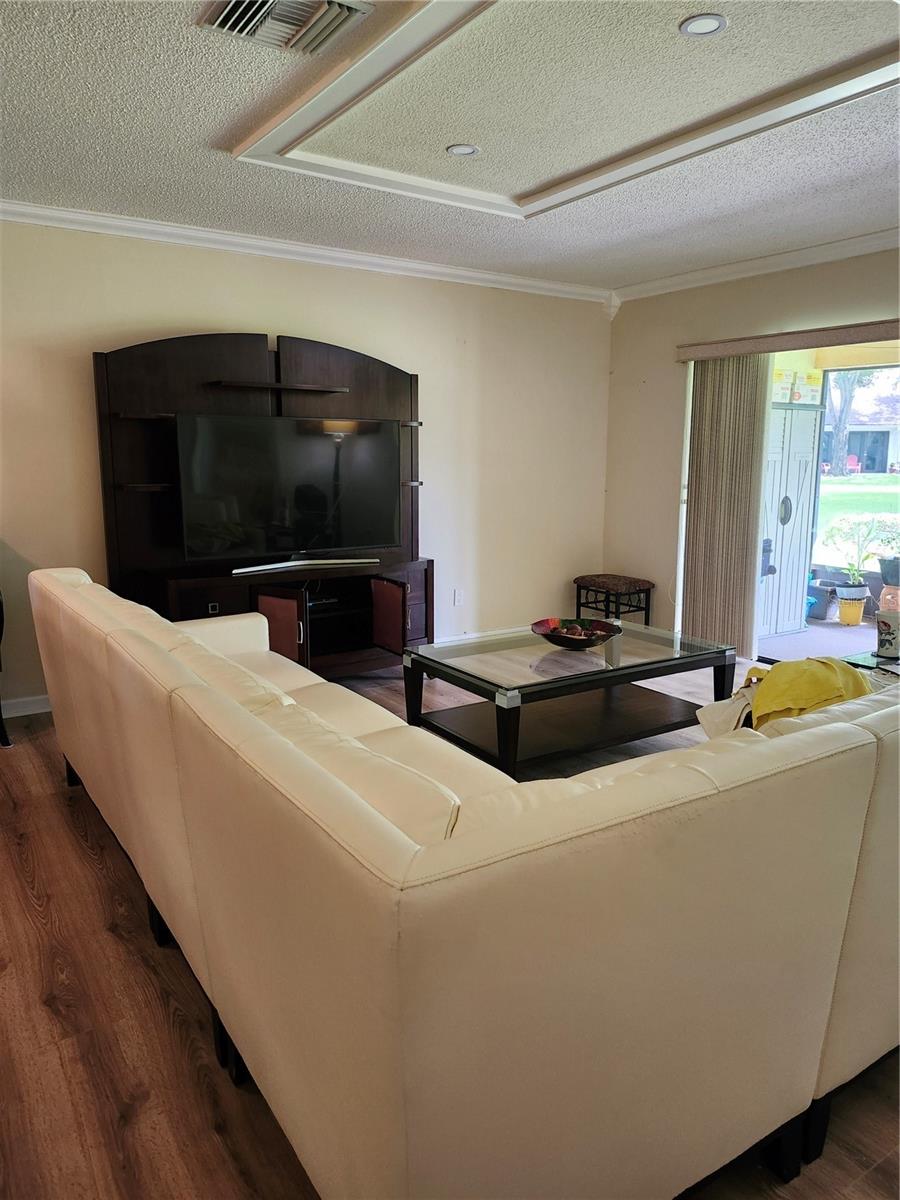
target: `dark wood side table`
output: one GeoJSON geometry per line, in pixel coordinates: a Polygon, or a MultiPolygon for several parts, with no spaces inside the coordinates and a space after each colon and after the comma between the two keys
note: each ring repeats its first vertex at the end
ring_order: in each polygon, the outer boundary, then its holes
{"type": "MultiPolygon", "coordinates": [[[[0,748],[7,748],[11,747],[12,743],[5,726],[2,715],[2,704],[0,704],[0,748]]],[[[0,644],[2,644],[3,631],[4,627],[4,613],[2,593],[0,591],[0,644]]],[[[0,670],[2,670],[2,659],[0,659],[0,670]]]]}
{"type": "Polygon", "coordinates": [[[645,627],[650,625],[650,596],[656,584],[646,579],[604,573],[581,575],[572,580],[576,587],[576,617],[581,619],[584,609],[607,618],[613,617],[617,619],[625,615],[635,613],[642,614],[645,627]]]}

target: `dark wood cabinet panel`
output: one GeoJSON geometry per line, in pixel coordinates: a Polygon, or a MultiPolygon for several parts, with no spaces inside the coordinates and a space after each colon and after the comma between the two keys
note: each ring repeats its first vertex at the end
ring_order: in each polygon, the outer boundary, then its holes
{"type": "Polygon", "coordinates": [[[284,415],[300,416],[330,416],[403,421],[417,419],[412,411],[413,401],[412,376],[396,367],[349,349],[299,338],[281,336],[277,339],[280,382],[350,389],[346,394],[284,393],[282,401],[284,415]]]}
{"type": "MultiPolygon", "coordinates": [[[[172,488],[162,491],[138,491],[116,485],[116,500],[119,570],[123,572],[142,572],[158,570],[177,569],[183,561],[180,506],[177,490],[172,488]]],[[[143,597],[130,596],[142,603],[143,597]]],[[[111,585],[116,589],[116,584],[110,576],[111,585]]]]}
{"type": "Polygon", "coordinates": [[[424,605],[426,601],[426,570],[412,565],[407,572],[407,597],[409,605],[424,605]]]}
{"type": "Polygon", "coordinates": [[[406,641],[407,621],[406,585],[404,581],[387,578],[376,578],[371,580],[372,608],[372,641],[375,646],[401,656],[406,641]]]}
{"type": "Polygon", "coordinates": [[[267,334],[206,334],[168,339],[131,346],[104,355],[111,412],[154,414],[179,412],[268,413],[272,411],[271,393],[267,389],[233,392],[213,386],[215,380],[257,381],[272,378],[267,334]]]}
{"type": "Polygon", "coordinates": [[[175,419],[141,420],[115,417],[110,420],[110,437],[117,484],[140,483],[161,483],[178,486],[179,474],[175,419]]]}
{"type": "Polygon", "coordinates": [[[426,614],[426,606],[423,602],[418,604],[411,604],[407,606],[406,621],[406,629],[404,639],[405,644],[425,637],[427,625],[426,614]]]}

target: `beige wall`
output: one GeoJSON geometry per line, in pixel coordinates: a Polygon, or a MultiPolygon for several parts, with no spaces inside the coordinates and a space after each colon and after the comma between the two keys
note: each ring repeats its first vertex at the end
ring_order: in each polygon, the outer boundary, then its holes
{"type": "Polygon", "coordinates": [[[815,353],[815,366],[820,369],[847,368],[892,365],[900,364],[900,341],[883,341],[850,346],[838,346],[818,349],[815,353]]]}
{"type": "Polygon", "coordinates": [[[78,565],[103,580],[104,555],[91,353],[162,337],[214,331],[283,333],[343,344],[420,375],[422,510],[420,552],[436,559],[437,636],[516,626],[571,607],[571,577],[601,564],[608,364],[609,325],[601,305],[484,288],[406,278],[49,228],[2,223],[2,395],[0,399],[0,511],[3,587],[8,619],[3,648],[3,697],[10,700],[44,692],[26,601],[25,576],[37,565],[78,565]],[[451,608],[450,588],[462,588],[465,604],[451,608]]]}
{"type": "Polygon", "coordinates": [[[895,317],[898,312],[898,256],[887,252],[627,302],[615,317],[612,336],[604,570],[647,576],[657,583],[653,621],[665,625],[673,619],[688,367],[675,361],[676,345],[895,317]]]}

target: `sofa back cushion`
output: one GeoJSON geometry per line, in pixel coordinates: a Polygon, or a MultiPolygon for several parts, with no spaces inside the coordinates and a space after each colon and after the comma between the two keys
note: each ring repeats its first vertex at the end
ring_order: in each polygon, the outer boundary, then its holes
{"type": "Polygon", "coordinates": [[[456,828],[456,836],[493,825],[514,820],[526,813],[549,809],[596,790],[609,788],[624,776],[639,778],[683,768],[695,767],[700,771],[720,757],[732,755],[734,750],[754,741],[765,742],[761,734],[748,730],[739,730],[733,734],[696,746],[642,756],[591,770],[569,778],[544,780],[510,785],[465,799],[456,828]]]}
{"type": "Polygon", "coordinates": [[[767,736],[786,743],[805,731],[849,723],[872,734],[877,739],[877,761],[845,935],[843,941],[832,1006],[823,1049],[816,1094],[821,1097],[859,1073],[896,1045],[898,1022],[898,945],[900,941],[897,904],[898,886],[898,781],[900,777],[900,688],[892,686],[883,691],[799,717],[776,721],[764,729],[767,736]]]}
{"type": "Polygon", "coordinates": [[[192,866],[183,811],[172,727],[171,696],[179,687],[202,686],[197,676],[171,654],[135,630],[123,629],[110,632],[107,642],[108,679],[116,707],[124,765],[131,843],[126,847],[150,897],[157,906],[204,989],[209,993],[209,977],[196,899],[192,866]]]}
{"type": "Polygon", "coordinates": [[[31,572],[28,583],[30,601],[44,677],[53,713],[55,733],[60,748],[77,769],[76,747],[78,743],[77,706],[70,686],[62,635],[63,594],[90,581],[90,577],[78,568],[62,568],[57,570],[44,569],[31,572]]]}
{"type": "Polygon", "coordinates": [[[131,844],[129,807],[124,799],[125,787],[121,742],[115,706],[108,679],[106,636],[125,622],[91,597],[89,577],[82,572],[62,569],[33,572],[29,580],[40,650],[61,748],[78,773],[92,799],[123,846],[131,844]]]}
{"type": "Polygon", "coordinates": [[[856,699],[828,706],[797,717],[783,718],[767,723],[760,732],[767,737],[780,737],[792,733],[839,723],[856,722],[865,717],[900,706],[900,684],[895,684],[856,699]]]}
{"type": "Polygon", "coordinates": [[[398,886],[419,847],[335,777],[257,719],[211,688],[181,688],[173,697],[174,728],[187,822],[216,1006],[267,1101],[323,1196],[405,1196],[406,1137],[400,1038],[403,1024],[397,974],[398,886]]]}
{"type": "Polygon", "coordinates": [[[460,801],[449,789],[416,770],[396,762],[367,748],[355,739],[334,729],[313,712],[298,703],[290,707],[270,708],[259,714],[263,722],[337,779],[349,787],[420,846],[450,838],[460,812],[460,801]]]}

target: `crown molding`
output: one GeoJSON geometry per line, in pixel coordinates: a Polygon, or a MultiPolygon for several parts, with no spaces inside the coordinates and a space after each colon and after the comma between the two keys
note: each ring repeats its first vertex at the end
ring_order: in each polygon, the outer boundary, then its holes
{"type": "Polygon", "coordinates": [[[310,264],[429,279],[437,281],[514,291],[601,304],[611,318],[618,306],[615,296],[609,289],[392,257],[289,241],[108,214],[43,206],[0,199],[0,220],[68,229],[111,236],[121,236],[215,250],[269,257],[310,264]]]}
{"type": "Polygon", "coordinates": [[[369,254],[361,252],[107,214],[0,200],[0,221],[39,225],[112,236],[121,236],[207,249],[269,257],[304,263],[521,292],[602,304],[608,317],[612,320],[622,303],[632,300],[893,249],[900,243],[900,229],[894,228],[800,249],[716,266],[610,289],[369,254]]]}
{"type": "Polygon", "coordinates": [[[888,250],[896,250],[900,244],[900,229],[892,228],[876,232],[790,251],[738,261],[629,285],[617,287],[612,294],[615,298],[615,306],[633,300],[766,274],[830,262],[888,250]]]}

